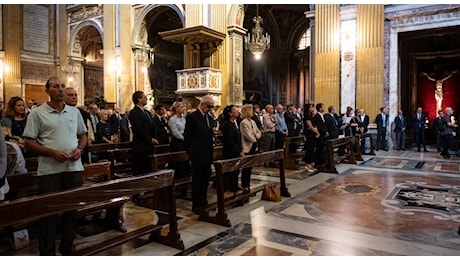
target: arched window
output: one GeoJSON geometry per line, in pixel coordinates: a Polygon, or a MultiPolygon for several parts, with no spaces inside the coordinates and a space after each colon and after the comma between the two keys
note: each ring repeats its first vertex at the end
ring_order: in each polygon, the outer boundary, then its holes
{"type": "Polygon", "coordinates": [[[308,28],[304,33],[300,39],[298,45],[298,50],[302,50],[305,49],[310,46],[311,41],[310,28],[308,28]]]}

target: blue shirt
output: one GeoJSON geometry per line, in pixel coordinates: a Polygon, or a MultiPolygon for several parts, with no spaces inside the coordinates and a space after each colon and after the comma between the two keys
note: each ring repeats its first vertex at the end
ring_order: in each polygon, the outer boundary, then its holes
{"type": "Polygon", "coordinates": [[[278,131],[284,133],[288,132],[288,130],[284,117],[277,112],[275,112],[275,117],[277,121],[277,125],[275,127],[276,131],[278,131]]]}

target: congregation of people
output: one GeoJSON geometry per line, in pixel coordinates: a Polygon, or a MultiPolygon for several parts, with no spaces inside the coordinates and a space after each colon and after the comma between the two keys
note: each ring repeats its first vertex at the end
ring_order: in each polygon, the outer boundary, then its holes
{"type": "MultiPolygon", "coordinates": [[[[306,104],[301,108],[291,104],[267,104],[263,106],[251,103],[240,106],[231,104],[223,108],[221,115],[216,115],[215,100],[210,96],[202,97],[199,106],[193,111],[187,111],[184,103],[177,101],[169,107],[159,103],[150,110],[145,109],[148,97],[141,91],[135,91],[132,96],[133,107],[108,109],[95,103],[84,106],[78,106],[77,90],[65,86],[59,78],[50,78],[46,88],[51,100],[40,105],[17,96],[10,97],[3,110],[3,99],[0,123],[5,142],[15,147],[22,157],[40,156],[48,159],[41,162],[37,171],[39,176],[44,176],[39,183],[40,193],[81,186],[82,165],[101,158],[93,158],[88,153],[88,145],[103,143],[132,142],[133,164],[133,176],[151,172],[149,156],[153,154],[155,145],[169,145],[169,152],[186,151],[189,161],[169,165],[175,170],[175,178],[192,177],[192,211],[200,214],[208,204],[207,193],[212,170],[213,148],[218,137],[223,149],[223,159],[230,159],[278,149],[289,149],[294,151],[298,147],[284,147],[285,138],[303,135],[305,143],[303,147],[305,170],[311,173],[324,170],[330,159],[326,148],[327,140],[367,133],[371,120],[363,108],[355,109],[349,105],[343,113],[338,113],[336,107],[323,104],[306,104]],[[64,110],[68,115],[69,125],[59,124],[59,116],[64,110]],[[55,179],[52,176],[75,171],[75,177],[55,179]],[[50,130],[49,126],[54,126],[58,130],[50,130]],[[72,164],[62,164],[70,159],[72,164]]],[[[448,158],[453,139],[453,134],[458,126],[453,120],[453,109],[449,107],[440,111],[432,124],[436,138],[436,147],[443,158],[448,158]]],[[[224,174],[224,188],[229,192],[250,192],[251,167],[224,174]]],[[[388,137],[390,122],[388,107],[382,107],[375,119],[377,133],[376,150],[388,150],[388,137]]],[[[427,153],[425,133],[427,116],[419,106],[412,117],[412,121],[418,152],[423,148],[427,153]]],[[[49,218],[42,221],[40,252],[44,255],[54,253],[55,224],[50,224],[56,218],[49,218]]],[[[394,120],[395,150],[405,150],[409,121],[400,108],[394,120]]],[[[74,230],[70,225],[75,222],[75,214],[70,214],[60,249],[62,253],[71,250],[74,230]]],[[[364,140],[360,145],[360,152],[364,153],[369,147],[364,140]]],[[[345,155],[345,147],[340,147],[337,155],[345,155]]],[[[275,163],[265,163],[263,167],[275,167],[275,163]]]]}

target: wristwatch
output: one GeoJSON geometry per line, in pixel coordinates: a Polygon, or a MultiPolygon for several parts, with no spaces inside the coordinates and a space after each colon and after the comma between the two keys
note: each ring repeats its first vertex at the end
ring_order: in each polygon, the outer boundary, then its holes
{"type": "Polygon", "coordinates": [[[84,149],[81,147],[79,146],[76,148],[80,149],[80,153],[84,153],[83,152],[84,149]]]}

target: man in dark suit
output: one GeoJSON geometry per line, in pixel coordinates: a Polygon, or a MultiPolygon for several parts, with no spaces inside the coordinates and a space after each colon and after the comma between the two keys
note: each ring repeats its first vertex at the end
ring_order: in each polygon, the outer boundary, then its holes
{"type": "Polygon", "coordinates": [[[382,149],[386,151],[389,151],[386,147],[386,138],[388,122],[388,114],[389,110],[388,107],[381,107],[380,109],[381,113],[377,115],[375,120],[377,127],[377,146],[376,150],[382,149]]]}
{"type": "MultiPolygon", "coordinates": [[[[359,120],[358,126],[360,133],[367,133],[368,131],[368,126],[370,122],[370,120],[369,116],[365,114],[365,110],[363,109],[358,109],[358,122],[359,120]]],[[[361,153],[365,154],[366,141],[369,138],[365,138],[367,139],[365,140],[362,140],[360,145],[361,153]]]]}
{"type": "Polygon", "coordinates": [[[441,137],[441,132],[444,125],[442,119],[443,121],[444,114],[442,110],[439,110],[438,113],[438,117],[435,118],[433,122],[432,127],[436,139],[436,143],[437,151],[439,154],[442,150],[441,137]]]}
{"type": "Polygon", "coordinates": [[[403,112],[400,108],[398,111],[398,115],[396,116],[394,120],[395,124],[394,132],[396,133],[396,148],[398,151],[401,150],[405,150],[405,142],[406,134],[407,120],[405,116],[404,117],[403,112]]]}
{"type": "Polygon", "coordinates": [[[421,146],[422,144],[425,152],[429,152],[426,148],[425,133],[425,126],[426,114],[423,112],[421,107],[418,107],[416,112],[413,116],[414,132],[415,135],[418,152],[420,152],[421,146]]]}
{"type": "Polygon", "coordinates": [[[320,135],[320,137],[316,140],[315,163],[315,168],[316,168],[321,171],[326,161],[325,150],[325,146],[326,140],[329,136],[328,130],[326,124],[324,117],[324,111],[325,111],[323,103],[319,103],[316,105],[316,109],[318,112],[314,117],[313,119],[320,135]]]}
{"type": "Polygon", "coordinates": [[[203,96],[197,110],[193,112],[186,117],[186,121],[184,133],[184,147],[187,153],[192,166],[192,211],[201,215],[207,215],[203,208],[208,204],[207,198],[207,194],[211,172],[211,166],[213,159],[213,126],[214,118],[211,117],[209,113],[214,107],[214,99],[210,96],[203,96]]]}
{"type": "Polygon", "coordinates": [[[159,143],[160,144],[169,144],[169,138],[167,128],[168,130],[168,123],[166,117],[166,110],[164,105],[156,105],[154,109],[155,110],[155,114],[152,118],[153,124],[159,143]]]}
{"type": "Polygon", "coordinates": [[[260,111],[260,107],[258,105],[254,105],[253,108],[254,114],[252,118],[252,120],[254,120],[256,124],[259,129],[260,130],[262,131],[263,130],[261,118],[260,111]]]}
{"type": "Polygon", "coordinates": [[[108,119],[110,127],[112,130],[113,134],[118,134],[120,129],[120,122],[122,118],[122,115],[120,114],[120,110],[119,108],[115,108],[112,115],[110,115],[109,119],[108,119]]]}
{"type": "Polygon", "coordinates": [[[132,141],[132,136],[131,125],[129,121],[129,115],[131,110],[130,108],[126,108],[123,116],[120,121],[120,142],[128,142],[132,141]]]}
{"type": "Polygon", "coordinates": [[[285,120],[288,131],[288,136],[292,137],[293,136],[298,136],[299,134],[297,128],[298,121],[299,121],[295,113],[296,113],[296,109],[292,103],[290,103],[286,105],[286,109],[287,108],[283,115],[285,120]]]}
{"type": "Polygon", "coordinates": [[[326,114],[325,113],[324,118],[329,135],[327,139],[334,139],[338,138],[339,134],[339,129],[338,122],[334,106],[330,106],[329,108],[328,106],[328,114],[326,114]]]}
{"type": "Polygon", "coordinates": [[[149,156],[154,153],[154,145],[159,143],[156,137],[155,131],[152,122],[151,117],[149,112],[143,108],[147,103],[147,96],[141,91],[135,91],[132,96],[132,100],[135,105],[128,116],[132,126],[133,140],[133,174],[138,175],[150,172],[152,171],[149,156]]]}

